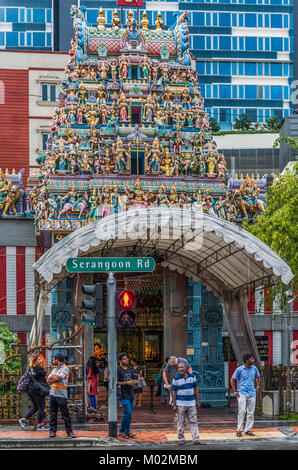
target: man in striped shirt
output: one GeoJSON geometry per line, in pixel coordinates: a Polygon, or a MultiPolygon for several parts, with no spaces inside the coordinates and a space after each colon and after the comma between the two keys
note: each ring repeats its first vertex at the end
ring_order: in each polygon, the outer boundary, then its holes
{"type": "Polygon", "coordinates": [[[71,421],[67,404],[67,386],[69,379],[70,372],[68,367],[65,364],[63,355],[58,353],[54,357],[54,367],[47,378],[47,382],[51,385],[50,396],[50,437],[55,439],[57,428],[57,421],[58,409],[60,412],[63,420],[64,420],[66,432],[68,437],[71,438],[75,437],[72,431],[71,421]]]}
{"type": "Polygon", "coordinates": [[[197,412],[196,405],[199,409],[199,397],[197,383],[194,374],[188,372],[185,363],[180,362],[178,366],[178,375],[174,378],[172,386],[173,408],[175,412],[178,411],[178,420],[177,424],[178,432],[178,444],[185,444],[184,429],[184,420],[186,415],[194,444],[204,445],[200,440],[197,419],[197,412]]]}

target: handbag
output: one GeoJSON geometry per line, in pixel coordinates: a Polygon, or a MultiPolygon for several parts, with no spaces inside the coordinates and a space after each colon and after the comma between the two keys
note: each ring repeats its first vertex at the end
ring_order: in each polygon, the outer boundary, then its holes
{"type": "Polygon", "coordinates": [[[50,391],[50,386],[47,384],[42,384],[41,382],[37,381],[33,375],[31,375],[31,382],[33,391],[38,394],[42,396],[46,396],[49,395],[50,391]]]}
{"type": "Polygon", "coordinates": [[[140,377],[139,378],[138,383],[138,387],[141,388],[146,387],[147,385],[145,380],[142,376],[140,377]]]}

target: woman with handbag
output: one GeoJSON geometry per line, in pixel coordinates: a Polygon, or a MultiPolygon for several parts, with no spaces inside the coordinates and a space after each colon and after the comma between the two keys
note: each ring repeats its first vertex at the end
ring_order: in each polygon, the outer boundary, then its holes
{"type": "Polygon", "coordinates": [[[142,367],[140,366],[135,358],[131,358],[130,364],[133,370],[135,377],[136,380],[138,380],[138,383],[134,388],[136,400],[136,406],[141,407],[141,402],[143,387],[146,386],[145,381],[143,377],[142,371],[142,367]]]}
{"type": "Polygon", "coordinates": [[[45,415],[45,397],[49,392],[49,388],[45,381],[46,373],[45,369],[42,366],[42,362],[41,358],[39,354],[33,354],[30,359],[29,369],[31,377],[26,391],[31,401],[32,405],[25,417],[19,420],[19,423],[24,430],[27,430],[28,423],[30,418],[36,413],[38,413],[38,421],[37,430],[48,430],[44,423],[45,415]]]}

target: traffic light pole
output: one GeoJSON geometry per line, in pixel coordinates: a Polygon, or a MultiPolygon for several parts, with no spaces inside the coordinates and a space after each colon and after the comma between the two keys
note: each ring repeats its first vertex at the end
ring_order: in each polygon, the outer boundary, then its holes
{"type": "Polygon", "coordinates": [[[108,310],[107,314],[108,326],[108,364],[109,378],[108,401],[108,411],[109,433],[109,437],[117,437],[117,341],[116,318],[116,280],[113,273],[109,271],[109,276],[107,282],[107,290],[108,310]]]}

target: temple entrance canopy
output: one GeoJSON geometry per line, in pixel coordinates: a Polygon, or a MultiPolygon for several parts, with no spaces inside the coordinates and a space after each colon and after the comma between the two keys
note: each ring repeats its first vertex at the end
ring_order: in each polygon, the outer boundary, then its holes
{"type": "Polygon", "coordinates": [[[69,257],[102,257],[135,256],[154,256],[159,265],[182,273],[196,281],[200,281],[208,290],[221,299],[229,332],[230,339],[237,359],[240,362],[243,350],[253,351],[258,359],[258,352],[248,316],[245,298],[247,289],[252,289],[265,284],[273,284],[280,281],[287,285],[293,277],[290,268],[275,252],[254,236],[238,226],[208,214],[197,211],[174,208],[149,208],[118,213],[106,217],[96,222],[87,225],[69,235],[54,246],[33,265],[39,274],[41,288],[36,322],[31,330],[31,341],[41,336],[44,308],[49,290],[62,280],[69,276],[65,266],[69,257]],[[239,321],[236,326],[231,311],[231,302],[237,302],[239,321]]]}

